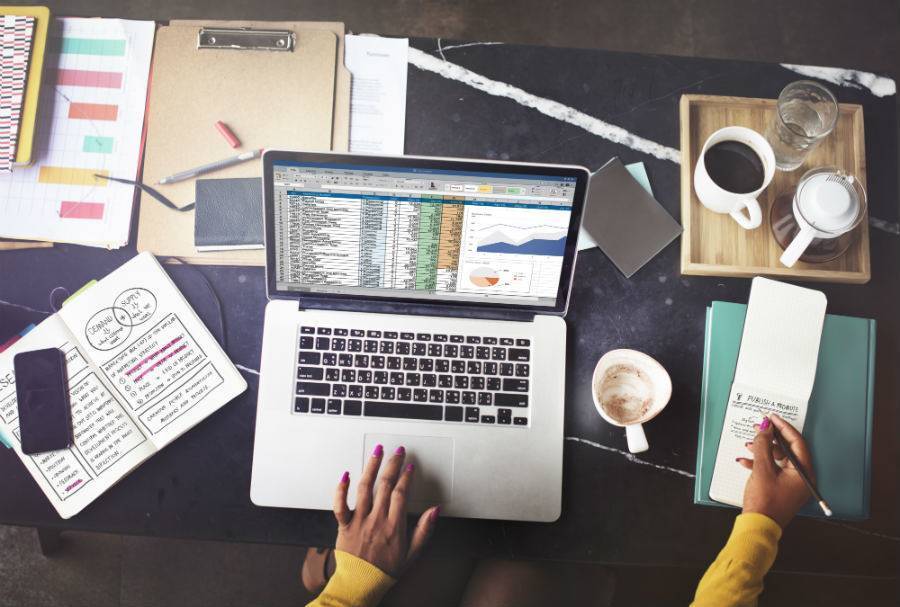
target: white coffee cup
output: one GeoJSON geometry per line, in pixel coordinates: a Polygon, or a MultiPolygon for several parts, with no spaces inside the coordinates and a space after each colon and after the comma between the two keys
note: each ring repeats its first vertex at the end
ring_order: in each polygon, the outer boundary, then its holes
{"type": "Polygon", "coordinates": [[[592,380],[592,397],[598,413],[610,424],[625,428],[629,452],[636,453],[646,451],[649,447],[642,425],[659,414],[669,401],[672,393],[672,384],[669,375],[659,362],[644,353],[628,349],[618,349],[605,353],[596,364],[592,380]]]}
{"type": "Polygon", "coordinates": [[[732,126],[717,130],[706,140],[697,161],[694,173],[694,189],[701,204],[710,210],[719,213],[728,213],[743,229],[754,229],[762,223],[762,214],[760,205],[756,199],[772,181],[776,167],[774,152],[770,145],[762,135],[751,129],[743,127],[732,126]],[[763,164],[764,176],[762,184],[755,191],[740,193],[728,191],[715,183],[709,174],[705,163],[706,153],[711,147],[725,141],[737,141],[750,147],[759,157],[763,164]]]}

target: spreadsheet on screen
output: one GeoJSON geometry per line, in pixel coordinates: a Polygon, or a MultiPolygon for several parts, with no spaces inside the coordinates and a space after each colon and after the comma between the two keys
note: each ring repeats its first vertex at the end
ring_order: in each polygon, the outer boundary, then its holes
{"type": "Polygon", "coordinates": [[[575,192],[576,178],[508,173],[488,173],[416,168],[347,165],[280,161],[274,165],[274,237],[276,286],[279,290],[456,301],[505,303],[552,307],[556,302],[575,192]]]}

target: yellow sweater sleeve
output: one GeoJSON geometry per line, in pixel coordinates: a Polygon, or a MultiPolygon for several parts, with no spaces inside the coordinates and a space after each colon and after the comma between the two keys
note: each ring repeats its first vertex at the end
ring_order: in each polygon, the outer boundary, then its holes
{"type": "Polygon", "coordinates": [[[326,586],[317,598],[310,602],[307,607],[374,607],[396,581],[373,565],[362,559],[343,551],[335,550],[336,569],[326,586]]]}
{"type": "Polygon", "coordinates": [[[736,519],[732,532],[725,546],[700,580],[692,607],[747,607],[756,605],[758,596],[763,590],[763,578],[773,564],[777,551],[777,547],[782,531],[778,524],[768,517],[757,513],[740,514],[736,519]]]}

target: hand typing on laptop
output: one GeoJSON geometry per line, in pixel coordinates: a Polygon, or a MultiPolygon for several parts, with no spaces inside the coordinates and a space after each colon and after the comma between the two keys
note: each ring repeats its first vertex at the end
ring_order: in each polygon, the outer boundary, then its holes
{"type": "Polygon", "coordinates": [[[357,489],[356,509],[351,512],[346,501],[349,488],[349,473],[344,473],[335,495],[334,513],[338,523],[337,550],[359,557],[395,579],[418,555],[431,535],[441,508],[436,505],[422,513],[413,531],[411,539],[407,542],[407,495],[415,470],[411,463],[404,466],[405,450],[401,445],[388,462],[375,488],[375,482],[383,457],[383,448],[379,443],[367,462],[357,489]]]}
{"type": "Polygon", "coordinates": [[[376,478],[382,463],[384,452],[382,445],[378,443],[366,463],[357,488],[356,508],[351,512],[347,500],[350,484],[349,472],[343,473],[334,496],[334,514],[339,526],[334,555],[336,567],[327,585],[312,605],[375,605],[402,573],[420,554],[432,533],[440,512],[440,506],[430,507],[420,515],[409,540],[407,536],[407,496],[415,471],[413,463],[404,465],[406,454],[404,446],[398,447],[387,463],[376,484],[376,478]]]}

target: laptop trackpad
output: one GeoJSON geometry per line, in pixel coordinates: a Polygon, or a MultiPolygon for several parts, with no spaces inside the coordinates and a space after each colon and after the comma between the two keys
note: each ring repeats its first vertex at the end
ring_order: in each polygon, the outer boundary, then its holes
{"type": "Polygon", "coordinates": [[[364,465],[377,444],[383,444],[385,455],[381,470],[397,447],[404,446],[406,450],[406,462],[415,464],[415,473],[409,499],[411,510],[421,510],[435,504],[448,503],[452,497],[453,473],[453,439],[444,437],[432,437],[416,435],[382,434],[366,434],[364,438],[364,465]]]}

